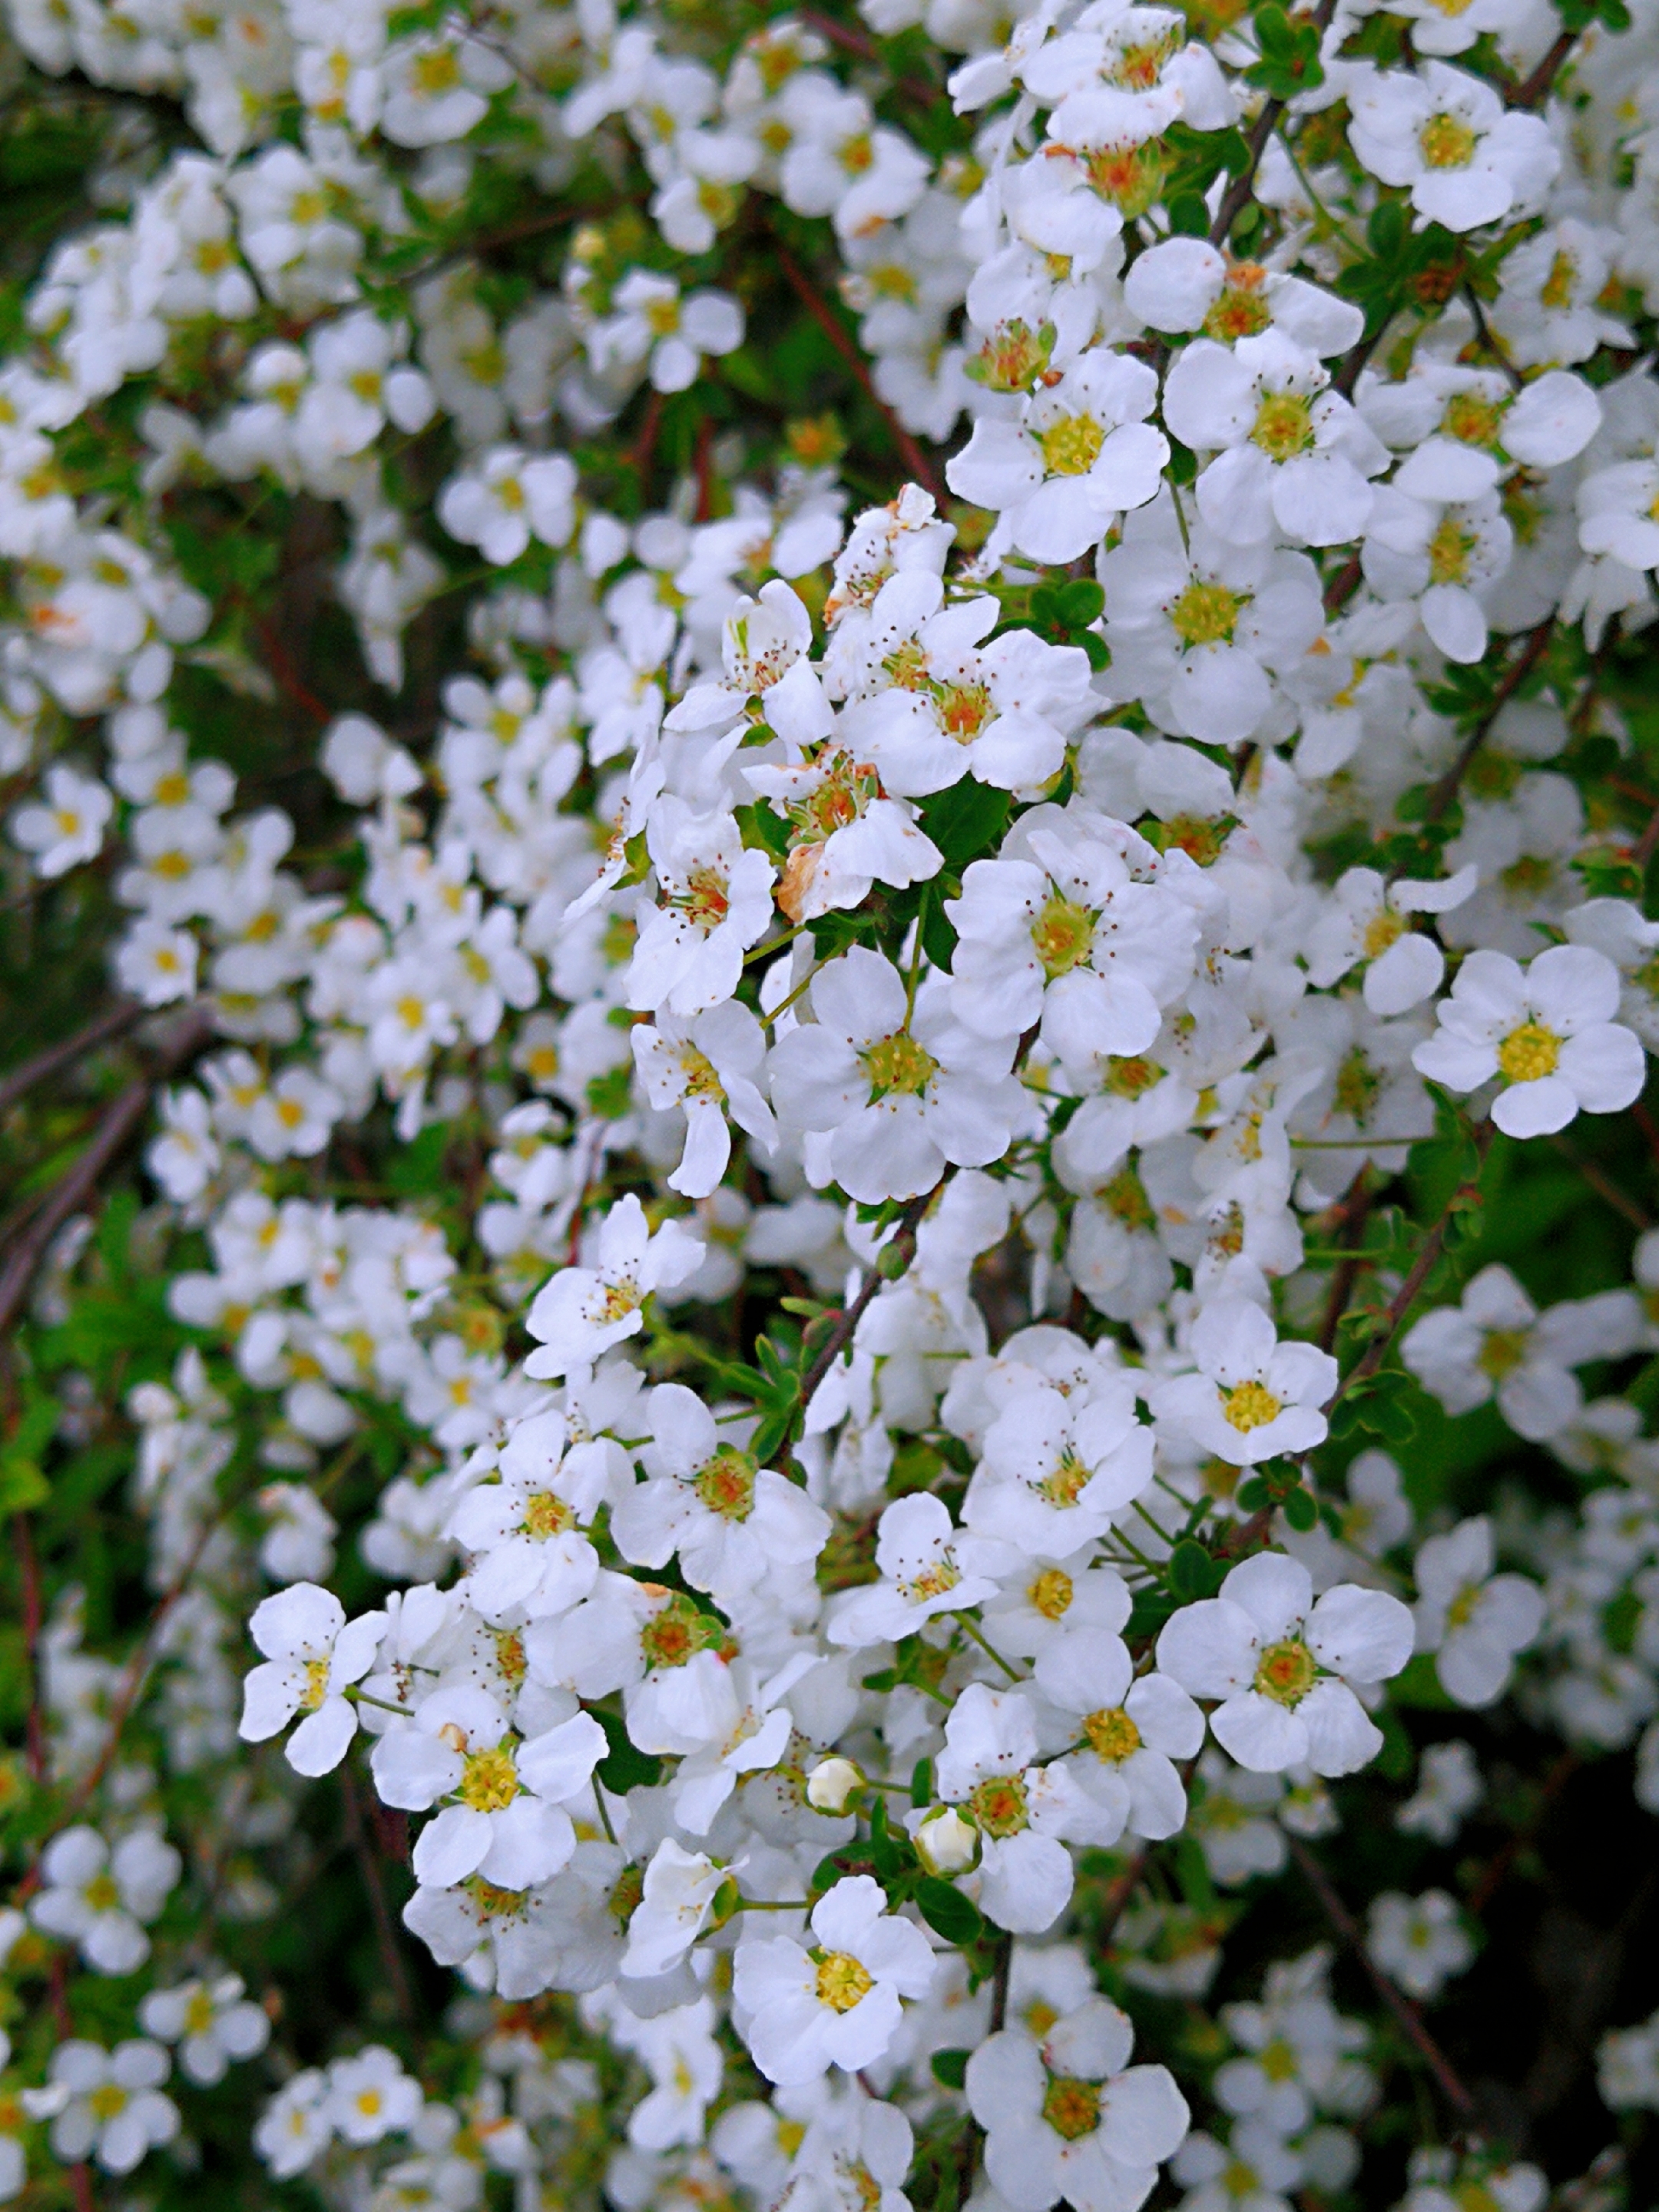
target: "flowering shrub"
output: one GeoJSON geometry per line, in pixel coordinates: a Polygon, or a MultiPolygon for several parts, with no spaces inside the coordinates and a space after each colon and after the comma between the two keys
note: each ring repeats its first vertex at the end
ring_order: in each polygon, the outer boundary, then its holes
{"type": "Polygon", "coordinates": [[[1659,2096],[1653,1817],[1659,1814],[1659,1127],[1642,1099],[1659,1032],[1659,722],[1649,628],[1659,609],[1659,8],[1612,0],[1261,0],[708,3],[9,0],[0,143],[0,718],[8,1072],[0,1079],[0,1470],[9,1628],[0,1647],[0,2198],[33,2205],[790,2212],[1647,2212],[1659,2096]]]}

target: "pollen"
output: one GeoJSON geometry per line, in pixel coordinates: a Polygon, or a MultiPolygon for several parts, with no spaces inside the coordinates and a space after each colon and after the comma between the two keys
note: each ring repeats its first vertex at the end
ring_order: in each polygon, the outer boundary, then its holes
{"type": "Polygon", "coordinates": [[[1051,1474],[1033,1486],[1036,1494],[1053,1505],[1065,1509],[1074,1505],[1091,1478],[1091,1472],[1069,1447],[1063,1450],[1051,1474]]]}
{"type": "Polygon", "coordinates": [[[520,1525],[522,1532],[539,1540],[544,1540],[565,1532],[574,1525],[576,1516],[572,1508],[551,1492],[532,1493],[526,1499],[520,1525]]]}
{"type": "Polygon", "coordinates": [[[1030,1825],[1024,1782],[1019,1776],[996,1776],[979,1784],[969,1796],[968,1808],[981,1830],[994,1839],[1005,1838],[1024,1830],[1030,1825]]]}
{"type": "Polygon", "coordinates": [[[1528,1021],[1510,1032],[1497,1048],[1499,1070],[1510,1083],[1539,1081],[1556,1072],[1563,1043],[1561,1036],[1539,1022],[1528,1021]]]}
{"type": "Polygon", "coordinates": [[[1473,159],[1478,143],[1477,135],[1463,119],[1451,113],[1442,112],[1430,118],[1419,132],[1419,149],[1425,167],[1436,170],[1468,167],[1473,159]]]}
{"type": "Polygon", "coordinates": [[[1219,583],[1194,580],[1186,586],[1169,609],[1170,618],[1183,644],[1190,647],[1220,642],[1231,642],[1246,598],[1219,583]]]}
{"type": "Polygon", "coordinates": [[[1060,416],[1037,435],[1048,473],[1054,476],[1082,476],[1094,465],[1103,447],[1106,435],[1100,423],[1091,416],[1060,416]]]}
{"type": "Polygon", "coordinates": [[[1096,2130],[1100,2125],[1100,2094],[1098,2085],[1073,2077],[1055,2077],[1049,2081],[1042,2101],[1042,2117],[1051,2128],[1066,2141],[1075,2141],[1096,2130]]]}
{"type": "Polygon", "coordinates": [[[878,1098],[888,1095],[918,1096],[926,1090],[939,1063],[906,1031],[899,1031],[878,1041],[860,1053],[860,1057],[866,1070],[873,1096],[878,1098]]]}
{"type": "Polygon", "coordinates": [[[1311,1690],[1317,1675],[1316,1663],[1306,1644],[1298,1638],[1290,1638],[1264,1646],[1259,1657],[1253,1686],[1257,1692],[1288,1707],[1294,1707],[1311,1690]]]}
{"type": "Polygon", "coordinates": [[[1097,918],[1094,911],[1057,893],[1052,894],[1031,926],[1031,941],[1048,980],[1065,975],[1087,960],[1092,949],[1097,918]]]}
{"type": "Polygon", "coordinates": [[[1316,442],[1310,403],[1305,396],[1291,392],[1264,394],[1250,434],[1251,441],[1273,461],[1281,464],[1310,450],[1316,442]]]}
{"type": "Polygon", "coordinates": [[[1280,1415],[1282,1402],[1261,1382],[1252,1378],[1224,1391],[1224,1413],[1227,1422],[1243,1435],[1268,1425],[1280,1415]]]}
{"type": "Polygon", "coordinates": [[[1135,1721],[1121,1707],[1096,1710],[1086,1717],[1082,1724],[1085,1737],[1098,1759],[1109,1763],[1119,1764],[1140,1748],[1142,1739],[1135,1721]]]}
{"type": "Polygon", "coordinates": [[[1366,961],[1375,960],[1392,947],[1405,933],[1407,926],[1404,916],[1384,906],[1380,908],[1366,926],[1362,939],[1362,953],[1366,961]]]}
{"type": "Polygon", "coordinates": [[[458,1793],[463,1804],[476,1812],[494,1813],[505,1809],[520,1795],[520,1787],[511,1753],[500,1747],[472,1753],[467,1758],[458,1793]]]}
{"type": "Polygon", "coordinates": [[[820,2002],[839,2014],[853,2009],[875,1987],[872,1976],[859,1960],[849,1953],[832,1952],[823,1954],[817,1963],[816,1991],[820,2002]]]}
{"type": "Polygon", "coordinates": [[[750,1455],[723,1443],[693,1478],[692,1486],[701,1502],[720,1518],[735,1522],[745,1521],[753,1510],[757,1463],[750,1455]]]}
{"type": "Polygon", "coordinates": [[[304,1686],[300,1700],[301,1711],[314,1711],[320,1708],[328,1693],[331,1663],[327,1656],[307,1660],[304,1668],[304,1686]]]}
{"type": "Polygon", "coordinates": [[[1063,1618],[1073,1602],[1073,1585],[1071,1577],[1063,1569],[1054,1567],[1043,1571],[1029,1587],[1028,1597],[1034,1609],[1046,1620],[1056,1621],[1063,1618]]]}

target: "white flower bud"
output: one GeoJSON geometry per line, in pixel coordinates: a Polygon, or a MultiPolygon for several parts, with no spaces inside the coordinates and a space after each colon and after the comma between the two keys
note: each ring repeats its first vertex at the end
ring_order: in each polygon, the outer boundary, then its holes
{"type": "Polygon", "coordinates": [[[818,1762],[806,1779],[805,1789],[806,1802],[814,1808],[830,1816],[844,1814],[854,1794],[864,1786],[865,1778],[855,1762],[841,1756],[830,1756],[818,1762]]]}
{"type": "Polygon", "coordinates": [[[929,1873],[950,1877],[972,1867],[979,1852],[980,1839],[978,1829],[955,1806],[946,1806],[932,1812],[918,1828],[913,1839],[917,1854],[929,1873]]]}

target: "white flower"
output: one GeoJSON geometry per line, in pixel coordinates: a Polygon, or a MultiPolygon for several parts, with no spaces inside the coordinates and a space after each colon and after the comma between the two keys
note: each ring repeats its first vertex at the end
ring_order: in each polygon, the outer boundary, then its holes
{"type": "Polygon", "coordinates": [[[1156,1840],[1176,1833],[1186,1821],[1186,1792],[1174,1761],[1193,1758],[1203,1743],[1204,1721],[1199,1707],[1170,1675],[1156,1672],[1135,1680],[1133,1662],[1121,1638],[1079,1629],[1064,1633],[1040,1655],[1034,1672],[1038,1688],[1057,1710],[1078,1718],[1082,1745],[1066,1762],[1085,1793],[1118,1816],[1121,1828],[1139,1837],[1156,1840]]]}
{"type": "Polygon", "coordinates": [[[1474,1945],[1452,1898],[1442,1890],[1432,1889],[1414,1899],[1390,1890],[1374,1899],[1367,1916],[1366,1949],[1375,1964],[1413,1997],[1435,1997],[1448,1979],[1462,1972],[1474,1958],[1474,1945]]]}
{"type": "Polygon", "coordinates": [[[681,1284],[703,1260],[704,1246],[681,1222],[671,1219],[651,1231],[638,1198],[630,1193],[611,1208],[600,1227],[597,1242],[597,1267],[565,1267],[537,1295],[525,1324],[541,1346],[525,1362],[526,1375],[543,1380],[592,1366],[608,1350],[643,1327],[642,1304],[652,1292],[681,1284]]]}
{"type": "Polygon", "coordinates": [[[814,1021],[800,1023],[775,1045],[770,1064],[773,1103],[786,1127],[828,1137],[828,1175],[852,1197],[866,1202],[914,1196],[934,1188],[948,1163],[981,1166],[1001,1157],[1023,1099],[1010,1074],[1016,1040],[1012,1031],[994,1040],[975,1036],[953,1018],[944,980],[935,976],[910,1000],[902,975],[883,955],[859,945],[817,970],[809,989],[814,1021]]]}
{"type": "Polygon", "coordinates": [[[501,1452],[498,1481],[480,1483],[464,1494],[448,1521],[447,1533],[475,1557],[466,1586],[469,1603],[488,1621],[540,1617],[563,1610],[586,1595],[599,1571],[599,1557],[586,1531],[609,1492],[609,1474],[604,1453],[564,1453],[569,1432],[564,1415],[548,1412],[519,1423],[501,1452]]]}
{"type": "Polygon", "coordinates": [[[1435,1309],[1413,1325],[1401,1342],[1401,1358],[1408,1370],[1455,1416],[1493,1399],[1510,1428],[1530,1441],[1546,1441],[1564,1433],[1577,1418],[1583,1401],[1571,1365],[1593,1356],[1618,1356],[1626,1346],[1616,1340],[1603,1346],[1577,1344],[1570,1310],[1556,1309],[1543,1319],[1509,1268],[1492,1262],[1471,1279],[1458,1305],[1435,1309]]]}
{"type": "Polygon", "coordinates": [[[252,2132],[253,2145],[276,2179],[287,2179],[304,2171],[333,2138],[334,2126],[329,2106],[327,2078],[320,2069],[308,2069],[295,2074],[266,2106],[252,2132]]]}
{"type": "Polygon", "coordinates": [[[1638,1036],[1613,1019],[1620,1007],[1620,980],[1613,962],[1585,945],[1557,945],[1540,952],[1524,969],[1507,955],[1483,949],[1470,952],[1459,970],[1450,998],[1438,1004],[1438,1032],[1415,1049],[1413,1061],[1421,1073],[1455,1091],[1474,1091],[1498,1077],[1504,1085],[1492,1103],[1492,1118],[1506,1133],[1518,1138],[1549,1134],[1565,1127],[1581,1110],[1608,1114],[1624,1109],[1638,1096],[1645,1078],[1645,1057],[1638,1036]]]}
{"type": "Polygon", "coordinates": [[[419,2082],[404,2071],[397,2055],[384,2046],[369,2045],[350,2057],[336,2060],[329,2070],[326,2116],[347,2142],[362,2147],[381,2140],[389,2133],[407,2131],[419,2113],[423,2100],[419,2082]]]}
{"type": "Polygon", "coordinates": [[[1407,188],[1421,222],[1436,222],[1461,233],[1534,210],[1560,167],[1560,155],[1542,118],[1505,109],[1499,94],[1482,81],[1437,61],[1427,61],[1416,71],[1373,71],[1360,78],[1350,95],[1350,140],[1362,163],[1385,184],[1407,188]]]}
{"type": "Polygon", "coordinates": [[[1457,1738],[1426,1746],[1422,1755],[1416,1792],[1395,1814],[1395,1825],[1404,1832],[1425,1835],[1442,1846],[1453,1841],[1466,1814],[1480,1801],[1486,1786],[1471,1746],[1457,1738]]]}
{"type": "Polygon", "coordinates": [[[958,496],[1002,514],[998,539],[1036,561],[1068,563],[1098,544],[1117,515],[1150,501],[1158,490],[1170,449],[1166,437],[1146,421],[1157,400],[1157,375],[1146,364],[1104,346],[1085,352],[1025,406],[1022,422],[981,417],[968,446],[946,465],[947,482],[958,496]]]}
{"type": "Polygon", "coordinates": [[[651,1104],[659,1113],[678,1104],[685,1115],[686,1137],[682,1159],[667,1179],[669,1187],[692,1200],[706,1198],[718,1187],[729,1163],[732,1145],[727,1115],[767,1152],[775,1145],[776,1130],[770,1108],[755,1084],[765,1060],[765,1040],[756,1016],[738,1000],[730,1000],[689,1020],[659,1010],[653,1023],[635,1024],[630,1034],[635,1061],[651,1104]]]}
{"type": "Polygon", "coordinates": [[[1407,878],[1390,884],[1374,870],[1357,866],[1346,872],[1334,886],[1331,901],[1309,935],[1308,958],[1310,978],[1322,988],[1328,988],[1358,963],[1365,963],[1363,993],[1367,1008],[1382,1018],[1407,1012],[1438,989],[1444,973],[1444,956],[1432,938],[1413,929],[1408,917],[1416,913],[1443,913],[1462,902],[1476,889],[1477,872],[1469,866],[1441,883],[1407,878]]]}
{"type": "Polygon", "coordinates": [[[744,952],[763,935],[772,919],[774,867],[765,853],[744,848],[736,820],[728,813],[695,815],[681,803],[666,798],[653,807],[645,835],[664,902],[645,915],[628,975],[628,1003],[635,1011],[653,1012],[663,1007],[679,1016],[692,1017],[732,997],[741,975],[744,952]]]}
{"type": "Polygon", "coordinates": [[[886,791],[910,799],[951,787],[965,775],[1000,788],[1032,794],[1060,770],[1067,737],[1093,712],[1090,664],[1082,648],[1050,644],[1026,628],[1012,629],[992,639],[1001,610],[991,595],[945,601],[944,585],[929,569],[903,568],[883,585],[860,627],[862,651],[836,664],[850,696],[839,724],[840,740],[860,759],[872,762],[886,791]]]}
{"type": "Polygon", "coordinates": [[[612,1504],[611,1531],[623,1558],[636,1565],[661,1568],[677,1554],[687,1582],[717,1596],[755,1589],[780,1567],[803,1565],[817,1557],[831,1533],[829,1517],[794,1484],[759,1464],[736,1440],[720,1436],[713,1416],[690,1389],[671,1382],[651,1392],[648,1411],[653,1442],[641,1455],[648,1480],[626,1488],[612,1504]]]}
{"type": "Polygon", "coordinates": [[[936,1973],[933,1950],[919,1927],[886,1913],[884,1892],[869,1875],[842,1878],[821,1899],[811,1915],[812,1948],[786,1936],[744,1941],[734,1957],[733,1990],[754,2061],[767,2078],[785,2086],[812,2081],[833,2065],[854,2073],[882,2057],[900,2027],[902,1999],[927,1997],[936,1973]]]}
{"type": "Polygon", "coordinates": [[[376,1742],[371,1762],[377,1789],[386,1803],[419,1811],[448,1800],[416,1841],[413,1869],[422,1884],[447,1887],[475,1874],[501,1888],[523,1890],[547,1880],[568,1859],[576,1838],[563,1802],[586,1789],[595,1765],[606,1754],[607,1741],[598,1722],[580,1712],[525,1743],[514,1735],[498,1705],[483,1690],[468,1686],[437,1690],[422,1700],[411,1723],[395,1723],[376,1742]]]}
{"type": "Polygon", "coordinates": [[[113,799],[106,787],[95,779],[83,776],[64,763],[56,763],[46,771],[45,802],[24,805],[15,813],[10,825],[13,842],[33,855],[37,874],[49,880],[96,856],[102,846],[105,828],[113,809],[113,799]]]}
{"type": "Polygon", "coordinates": [[[1012,1395],[986,1434],[983,1457],[970,1482],[963,1509],[963,1522],[976,1535],[1002,1540],[1033,1557],[1063,1559],[1103,1536],[1114,1514],[1143,1492],[1152,1480],[1154,1432],[1136,1418],[1133,1378],[1123,1372],[1091,1391],[1085,1403],[1048,1387],[1027,1389],[1012,1395]]]}
{"type": "Polygon", "coordinates": [[[1194,1696],[1219,1699],[1209,1719],[1216,1740],[1244,1766],[1265,1773],[1306,1765],[1326,1777],[1354,1772],[1376,1755],[1383,1741],[1347,1683],[1368,1686],[1398,1674],[1412,1654],[1413,1623],[1409,1609],[1392,1595],[1346,1583],[1329,1589],[1314,1603],[1308,1570],[1283,1554],[1262,1553],[1230,1571],[1218,1597],[1184,1607],[1165,1625],[1157,1645],[1159,1668],[1194,1696]]]}
{"type": "Polygon", "coordinates": [[[252,1614],[248,1631],[267,1662],[253,1668],[244,1681],[244,1705],[239,1732],[245,1741],[260,1742],[278,1733],[300,1711],[305,1715],[284,1748],[290,1765],[304,1776],[319,1776],[338,1765],[358,1726],[356,1710],[343,1692],[366,1675],[374,1659],[385,1626],[385,1613],[372,1611],[348,1622],[343,1607],[330,1591],[301,1582],[264,1601],[252,1614]]]}
{"type": "Polygon", "coordinates": [[[1007,1559],[1006,1547],[958,1533],[943,1501],[924,1492],[896,1499],[884,1510],[878,1524],[876,1563],[882,1578],[877,1584],[848,1593],[831,1612],[824,1631],[830,1643],[857,1649],[915,1633],[927,1619],[940,1613],[959,1611],[995,1595],[998,1585],[994,1575],[1007,1559]]]}
{"type": "Polygon", "coordinates": [[[707,1920],[719,1892],[729,1878],[726,1869],[702,1853],[688,1853],[671,1835],[661,1842],[644,1870],[639,1899],[628,1921],[628,1947],[617,1970],[627,1978],[653,1978],[664,1975],[679,1964],[707,1920]]]}
{"type": "Polygon", "coordinates": [[[1513,1573],[1493,1576],[1494,1541],[1491,1520],[1483,1515],[1464,1521],[1447,1534],[1430,1538],[1418,1552],[1413,1571],[1419,1595],[1415,1610],[1417,1650],[1436,1654],[1436,1670],[1443,1687],[1460,1705],[1479,1708],[1494,1704],[1510,1683],[1515,1655],[1537,1637],[1545,1616],[1544,1594],[1535,1583],[1513,1573]]]}
{"type": "Polygon", "coordinates": [[[40,1861],[41,1890],[30,1902],[29,1917],[36,1927],[78,1946],[83,1960],[97,1973],[124,1976],[136,1971],[149,1956],[150,1944],[143,1927],[156,1919],[183,1869],[178,1850],[149,1828],[134,1829],[111,1849],[95,1828],[82,1823],[60,1832],[47,1844],[40,1861]]]}
{"type": "Polygon", "coordinates": [[[180,2127],[178,2109],[160,2090],[171,2069],[167,2053],[158,2043],[137,2038],[123,2041],[109,2051],[89,2040],[72,2038],[54,2050],[46,2075],[51,2088],[69,2091],[69,2097],[51,2123],[51,2143],[56,2155],[68,2164],[92,2157],[110,2174],[123,2175],[131,2172],[152,2148],[172,2140],[180,2127]]]}
{"type": "Polygon", "coordinates": [[[775,900],[792,922],[814,919],[831,910],[860,906],[876,880],[898,890],[938,874],[943,856],[917,824],[915,807],[886,793],[873,764],[860,762],[831,740],[799,765],[764,764],[743,770],[750,787],[782,814],[790,825],[790,847],[775,900]]]}
{"type": "Polygon", "coordinates": [[[635,369],[649,360],[649,379],[655,390],[665,394],[687,390],[697,378],[702,357],[728,355],[742,344],[745,321],[739,303],[724,293],[703,290],[682,297],[678,283],[656,271],[630,268],[616,287],[612,298],[613,312],[594,325],[587,336],[588,352],[595,368],[603,372],[614,364],[635,369]]]}
{"type": "Polygon", "coordinates": [[[1218,454],[1199,477],[1194,493],[1202,519],[1223,538],[1244,544],[1262,542],[1278,528],[1294,543],[1322,546],[1343,543],[1363,532],[1374,499],[1365,478],[1386,457],[1347,402],[1326,388],[1330,378],[1317,356],[1273,329],[1228,348],[1201,337],[1182,350],[1170,372],[1164,397],[1164,419],[1174,434],[1195,451],[1218,454]]]}
{"type": "Polygon", "coordinates": [[[147,2033],[164,2042],[179,2045],[179,2061],[186,2075],[198,2085],[210,2086],[222,2079],[230,2063],[253,2057],[267,2045],[270,2022],[262,2006],[246,1999],[244,1983],[239,1975],[225,1974],[209,1981],[198,1978],[148,1994],[140,2008],[140,2021],[147,2033]]]}
{"type": "Polygon", "coordinates": [[[1057,1920],[1073,1894],[1074,1868],[1068,1841],[1107,1842],[1121,1832],[1121,1807],[1105,1806],[1084,1791],[1063,1760],[1046,1766],[1036,1764],[1038,1741],[1033,1704],[1018,1690],[996,1692],[974,1682],[957,1698],[945,1725],[945,1746],[936,1764],[935,1782],[941,1799],[958,1805],[980,1833],[981,1854],[976,1880],[980,1907],[994,1923],[1018,1934],[1042,1934],[1057,1920]]]}
{"type": "Polygon", "coordinates": [[[1190,1348],[1198,1371],[1152,1384],[1152,1401],[1155,1414],[1232,1466],[1251,1466],[1277,1455],[1306,1453],[1324,1441],[1329,1424],[1320,1407],[1337,1386],[1337,1361],[1312,1345],[1279,1340],[1272,1320],[1260,1307],[1243,1299],[1220,1297],[1202,1308],[1191,1332],[1190,1348]]]}
{"type": "Polygon", "coordinates": [[[1128,2018],[1103,1997],[1092,1997],[1054,2023],[1040,2044],[1022,2027],[1005,2028],[982,2043],[969,2063],[966,2086],[970,2109],[986,2132],[986,2174],[1001,2197],[1018,2212],[1042,2212],[1062,2198],[1082,2212],[1134,2212],[1152,2191],[1159,2163],[1173,2155],[1188,2130],[1189,2111],[1166,2068],[1129,2065],[1134,2036],[1128,2018]]]}

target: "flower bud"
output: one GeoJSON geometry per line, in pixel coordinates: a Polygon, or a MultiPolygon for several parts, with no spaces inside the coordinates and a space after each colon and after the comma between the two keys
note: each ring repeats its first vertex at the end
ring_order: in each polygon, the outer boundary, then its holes
{"type": "Polygon", "coordinates": [[[839,1755],[824,1758],[814,1767],[805,1781],[805,1794],[808,1803],[815,1809],[831,1816],[845,1814],[855,1793],[864,1787],[865,1778],[856,1763],[839,1755]]]}
{"type": "Polygon", "coordinates": [[[944,1876],[956,1875],[971,1868],[978,1857],[980,1839],[978,1829],[954,1806],[943,1806],[931,1812],[916,1830],[913,1841],[919,1858],[930,1874],[944,1876]]]}

